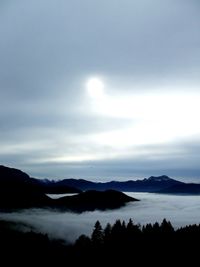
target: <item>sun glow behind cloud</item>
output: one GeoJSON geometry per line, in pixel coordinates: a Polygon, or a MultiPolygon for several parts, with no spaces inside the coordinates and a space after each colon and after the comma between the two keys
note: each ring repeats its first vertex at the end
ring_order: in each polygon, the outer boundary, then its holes
{"type": "Polygon", "coordinates": [[[87,91],[90,97],[92,97],[94,99],[100,100],[102,97],[103,99],[105,95],[104,90],[104,85],[103,81],[100,78],[94,77],[88,80],[86,85],[87,91]]]}
{"type": "Polygon", "coordinates": [[[0,24],[1,39],[0,46],[0,148],[0,158],[1,164],[14,166],[25,170],[30,174],[42,177],[57,176],[57,174],[89,178],[88,174],[110,176],[123,177],[125,173],[131,177],[140,173],[143,177],[145,167],[149,175],[160,173],[185,175],[187,169],[188,176],[200,177],[199,159],[200,151],[200,131],[199,127],[200,101],[200,59],[199,33],[200,21],[198,1],[182,1],[178,0],[162,1],[137,0],[133,1],[105,1],[79,1],[78,5],[81,12],[77,12],[77,1],[70,0],[57,3],[56,1],[22,0],[20,1],[5,1],[1,9],[0,24]],[[153,173],[152,160],[155,156],[159,160],[155,162],[153,173]],[[108,168],[109,159],[113,160],[113,165],[108,168]],[[173,164],[176,172],[170,170],[173,164]],[[163,158],[163,166],[159,158],[163,158]]]}
{"type": "Polygon", "coordinates": [[[171,89],[169,93],[160,93],[152,91],[151,93],[135,94],[117,96],[113,93],[108,94],[105,90],[104,97],[98,98],[98,97],[90,99],[91,112],[100,118],[105,117],[116,118],[120,120],[127,119],[129,120],[129,124],[125,128],[112,131],[105,131],[94,136],[93,137],[96,142],[102,145],[114,147],[128,147],[133,145],[137,146],[142,145],[155,144],[159,144],[167,142],[171,142],[194,136],[200,134],[200,126],[198,122],[200,111],[200,94],[196,92],[190,93],[186,93],[171,89]]]}
{"type": "MultiPolygon", "coordinates": [[[[192,90],[189,94],[187,90],[180,91],[176,89],[170,88],[168,93],[162,93],[162,90],[158,91],[151,90],[140,93],[136,89],[136,93],[123,94],[122,89],[120,95],[116,94],[114,89],[106,86],[102,79],[96,77],[88,79],[85,85],[86,95],[86,100],[84,107],[88,114],[92,115],[97,122],[102,122],[108,118],[112,124],[112,120],[125,121],[124,127],[116,127],[112,131],[108,125],[95,132],[88,131],[85,135],[76,134],[76,143],[79,149],[68,152],[63,147],[58,156],[44,158],[39,162],[66,163],[80,163],[105,160],[108,159],[133,158],[148,156],[153,158],[169,156],[170,151],[180,154],[182,152],[173,149],[167,150],[166,146],[178,142],[183,142],[192,138],[197,138],[200,133],[200,126],[198,122],[200,111],[200,93],[196,90],[192,90]],[[163,152],[163,145],[165,147],[163,152]]],[[[67,139],[64,143],[68,146],[67,139]]]]}
{"type": "Polygon", "coordinates": [[[200,94],[194,90],[190,93],[182,92],[178,90],[170,88],[169,93],[164,93],[152,90],[139,93],[137,89],[135,93],[124,93],[116,94],[114,88],[108,86],[104,83],[104,79],[96,78],[89,78],[85,85],[86,96],[85,101],[82,107],[85,112],[94,118],[97,124],[105,121],[109,119],[110,124],[106,124],[100,129],[93,131],[88,130],[85,134],[78,132],[74,133],[73,139],[65,138],[65,129],[60,136],[62,142],[56,141],[54,149],[57,153],[32,160],[33,163],[57,163],[82,164],[97,161],[110,160],[124,158],[130,158],[135,159],[144,157],[155,158],[168,157],[170,153],[181,153],[180,148],[176,149],[172,149],[172,144],[178,142],[184,142],[194,137],[195,139],[200,133],[200,127],[198,121],[198,117],[200,113],[200,94]],[[119,121],[119,126],[111,130],[112,121],[119,121]],[[125,122],[123,127],[120,126],[121,121],[125,122]],[[171,148],[168,151],[167,145],[171,148]]]}

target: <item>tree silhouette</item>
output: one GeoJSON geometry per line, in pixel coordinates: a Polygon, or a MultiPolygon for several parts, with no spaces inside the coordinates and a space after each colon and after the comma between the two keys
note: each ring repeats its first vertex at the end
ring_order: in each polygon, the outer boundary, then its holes
{"type": "Polygon", "coordinates": [[[76,240],[75,245],[77,247],[80,249],[85,249],[90,247],[91,245],[91,241],[89,237],[83,234],[84,235],[78,236],[80,237],[76,240]]]}
{"type": "MultiPolygon", "coordinates": [[[[96,222],[90,239],[87,235],[81,235],[74,244],[64,244],[62,240],[50,240],[47,235],[31,232],[20,232],[11,224],[0,221],[0,243],[1,259],[5,259],[7,263],[12,259],[21,266],[25,266],[19,263],[28,263],[26,259],[36,260],[35,264],[42,261],[51,265],[53,260],[57,265],[61,265],[64,260],[68,262],[85,264],[92,263],[93,266],[100,263],[103,265],[107,260],[111,260],[113,266],[118,264],[121,260],[129,262],[133,261],[147,264],[151,263],[155,265],[161,264],[160,257],[165,260],[165,263],[170,264],[176,262],[175,260],[181,261],[185,264],[187,262],[189,266],[195,266],[195,261],[199,260],[199,248],[197,245],[200,239],[200,225],[189,225],[175,230],[169,221],[164,219],[161,224],[157,223],[145,225],[142,229],[130,219],[127,225],[118,219],[112,226],[108,223],[103,231],[99,221],[96,222]]],[[[14,264],[9,265],[14,266],[14,264]]]]}
{"type": "Polygon", "coordinates": [[[167,234],[175,232],[174,231],[174,229],[170,221],[168,221],[165,219],[164,218],[161,224],[161,232],[166,233],[167,234]]]}
{"type": "Polygon", "coordinates": [[[134,224],[132,220],[133,219],[129,219],[129,221],[127,225],[127,233],[130,235],[137,234],[141,232],[140,229],[140,225],[134,224]]]}
{"type": "Polygon", "coordinates": [[[113,226],[112,229],[112,233],[115,237],[115,235],[119,236],[121,232],[122,226],[121,221],[120,220],[116,220],[116,221],[113,226]]]}
{"type": "Polygon", "coordinates": [[[108,223],[105,228],[104,231],[104,241],[107,245],[111,240],[111,234],[112,228],[110,223],[108,223]]]}
{"type": "Polygon", "coordinates": [[[104,239],[104,235],[103,232],[102,227],[99,221],[98,220],[95,224],[93,232],[91,236],[91,240],[92,242],[95,246],[99,246],[99,245],[103,244],[104,239]]]}
{"type": "Polygon", "coordinates": [[[158,234],[160,233],[160,226],[158,222],[157,222],[153,224],[153,228],[152,231],[153,229],[153,233],[158,234]]]}

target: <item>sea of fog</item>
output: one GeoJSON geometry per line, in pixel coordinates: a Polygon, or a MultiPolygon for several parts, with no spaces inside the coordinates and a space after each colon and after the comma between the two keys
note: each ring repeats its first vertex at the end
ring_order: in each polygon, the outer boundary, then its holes
{"type": "Polygon", "coordinates": [[[6,213],[0,213],[0,219],[2,219],[22,223],[26,229],[29,228],[39,232],[47,233],[52,238],[60,238],[72,243],[80,234],[85,234],[90,235],[96,220],[99,220],[104,227],[108,222],[112,223],[117,219],[125,220],[127,222],[131,217],[134,222],[142,225],[151,222],[160,222],[165,218],[171,221],[174,227],[176,228],[190,224],[200,223],[200,196],[166,195],[147,193],[127,193],[129,195],[141,200],[142,201],[129,203],[124,207],[120,209],[110,211],[103,211],[85,212],[81,214],[77,214],[69,212],[58,212],[53,210],[41,209],[29,209],[18,212],[6,213]]]}

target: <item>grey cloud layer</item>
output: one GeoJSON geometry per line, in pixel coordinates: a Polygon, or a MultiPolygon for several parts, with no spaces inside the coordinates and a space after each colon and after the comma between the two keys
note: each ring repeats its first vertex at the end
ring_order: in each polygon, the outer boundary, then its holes
{"type": "Polygon", "coordinates": [[[67,212],[59,212],[48,210],[38,209],[30,210],[24,210],[21,212],[3,213],[1,212],[0,217],[1,219],[10,221],[19,222],[18,226],[22,228],[22,230],[33,230],[45,233],[47,233],[50,237],[55,238],[63,239],[67,241],[73,242],[77,239],[79,235],[84,234],[91,235],[96,220],[100,221],[104,228],[108,222],[112,224],[118,219],[128,222],[131,217],[135,224],[136,223],[143,225],[149,223],[154,223],[157,221],[161,223],[164,218],[171,221],[171,222],[176,229],[186,225],[198,223],[200,219],[199,212],[199,204],[200,196],[177,196],[176,196],[142,193],[133,193],[130,195],[141,200],[142,201],[131,203],[120,209],[105,211],[84,212],[80,214],[78,214],[67,212]]]}
{"type": "Polygon", "coordinates": [[[9,2],[1,18],[1,33],[2,37],[1,48],[2,69],[3,77],[11,88],[15,90],[16,86],[22,90],[22,96],[27,92],[38,85],[43,86],[32,93],[36,93],[40,90],[50,87],[53,82],[58,83],[61,78],[77,76],[93,71],[125,75],[142,75],[159,72],[160,75],[173,74],[174,70],[179,71],[181,70],[189,75],[188,68],[199,69],[199,36],[198,32],[199,20],[198,5],[192,0],[189,4],[185,1],[152,1],[142,1],[102,1],[98,3],[91,1],[61,1],[57,2],[53,1],[19,1],[15,3],[9,2]]]}
{"type": "MultiPolygon", "coordinates": [[[[58,173],[77,176],[81,173],[92,177],[99,176],[115,175],[120,177],[131,176],[134,172],[139,175],[151,171],[157,173],[165,171],[170,174],[170,165],[167,158],[161,164],[158,160],[153,163],[146,158],[136,159],[117,160],[108,166],[107,161],[70,164],[51,163],[44,165],[31,164],[31,160],[61,155],[63,145],[66,152],[74,154],[78,151],[103,149],[84,142],[90,134],[125,127],[130,124],[129,120],[112,119],[96,117],[89,113],[84,94],[84,80],[93,75],[103,75],[112,88],[112,92],[123,93],[127,91],[139,91],[143,87],[149,90],[161,84],[175,84],[179,87],[187,83],[186,90],[190,91],[190,85],[199,88],[200,52],[199,46],[200,38],[199,31],[200,23],[199,12],[200,6],[197,1],[161,1],[157,0],[151,1],[144,0],[133,1],[129,0],[121,1],[108,0],[96,1],[89,0],[83,1],[54,1],[40,0],[30,1],[21,0],[19,1],[5,1],[0,4],[0,138],[1,151],[5,151],[7,145],[7,152],[0,152],[1,163],[21,166],[36,175],[49,175],[58,173]],[[77,138],[82,138],[82,142],[76,142],[77,138]]],[[[197,162],[199,142],[195,140],[191,146],[191,154],[186,154],[183,160],[179,154],[177,158],[177,170],[174,166],[172,173],[185,174],[183,162],[188,161],[189,156],[194,160],[188,168],[194,171],[196,178],[200,172],[197,162]]],[[[180,144],[174,144],[178,149],[180,144]]]]}

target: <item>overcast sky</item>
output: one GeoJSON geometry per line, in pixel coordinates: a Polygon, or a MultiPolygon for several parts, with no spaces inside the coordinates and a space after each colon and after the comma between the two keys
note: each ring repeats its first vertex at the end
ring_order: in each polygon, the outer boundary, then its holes
{"type": "Polygon", "coordinates": [[[175,178],[200,181],[200,40],[200,5],[198,0],[83,0],[18,0],[0,1],[0,162],[5,165],[20,168],[35,177],[64,178],[72,177],[98,180],[143,178],[153,175],[165,174],[175,178]]]}

